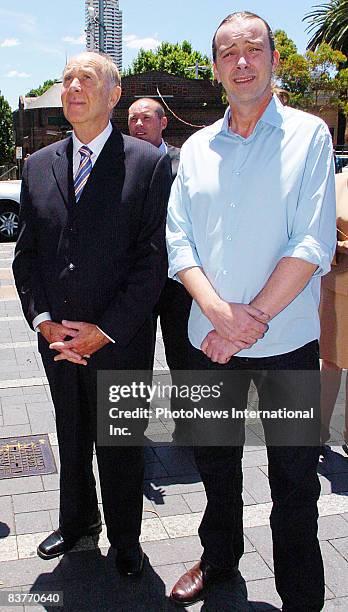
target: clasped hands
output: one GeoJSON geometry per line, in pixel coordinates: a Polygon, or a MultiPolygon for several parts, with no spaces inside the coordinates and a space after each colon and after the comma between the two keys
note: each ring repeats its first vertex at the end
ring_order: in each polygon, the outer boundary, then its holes
{"type": "Polygon", "coordinates": [[[269,315],[254,307],[247,304],[229,303],[221,300],[216,308],[216,305],[209,314],[209,318],[215,329],[207,334],[201,345],[201,349],[208,358],[215,362],[222,364],[226,364],[234,354],[238,353],[240,350],[248,348],[264,336],[268,328],[269,315]]]}
{"type": "Polygon", "coordinates": [[[49,344],[49,348],[60,353],[54,357],[54,361],[58,361],[67,360],[73,363],[86,366],[88,358],[94,353],[111,341],[100,331],[96,325],[89,323],[63,320],[61,324],[51,321],[44,321],[39,326],[40,331],[49,344]],[[67,337],[72,338],[67,340],[67,337]]]}

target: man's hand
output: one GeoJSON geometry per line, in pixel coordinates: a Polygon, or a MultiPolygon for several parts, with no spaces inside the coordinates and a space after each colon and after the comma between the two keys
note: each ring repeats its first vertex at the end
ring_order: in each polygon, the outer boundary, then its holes
{"type": "Polygon", "coordinates": [[[81,365],[87,365],[87,358],[91,355],[110,342],[110,340],[98,329],[96,325],[84,322],[76,322],[63,320],[62,323],[64,327],[76,332],[71,340],[54,342],[50,343],[50,348],[61,353],[53,358],[56,362],[65,359],[81,365]]]}
{"type": "Polygon", "coordinates": [[[244,344],[238,345],[239,349],[248,348],[258,340],[263,337],[268,328],[267,323],[270,319],[269,315],[254,307],[247,304],[230,303],[220,300],[209,312],[208,316],[218,335],[233,343],[240,342],[244,344]]]}
{"type": "Polygon", "coordinates": [[[345,241],[337,241],[337,251],[338,253],[347,255],[348,253],[348,240],[343,240],[345,241]]]}
{"type": "Polygon", "coordinates": [[[77,330],[72,328],[67,327],[62,324],[48,320],[39,324],[38,328],[43,337],[46,339],[49,344],[56,342],[62,341],[68,336],[75,337],[77,330]]]}
{"type": "Polygon", "coordinates": [[[211,359],[211,361],[222,364],[228,363],[232,356],[237,353],[243,348],[247,348],[244,343],[239,341],[233,342],[219,336],[217,332],[213,330],[206,336],[201,345],[201,349],[206,356],[211,359]]]}

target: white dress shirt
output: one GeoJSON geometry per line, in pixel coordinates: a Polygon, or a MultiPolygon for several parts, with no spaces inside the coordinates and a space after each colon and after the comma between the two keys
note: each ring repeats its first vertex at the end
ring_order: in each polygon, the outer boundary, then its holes
{"type": "MultiPolygon", "coordinates": [[[[75,176],[78,170],[81,160],[81,155],[78,150],[84,145],[88,147],[92,152],[91,159],[92,167],[93,167],[105,144],[112,132],[112,125],[110,121],[107,126],[98,136],[88,143],[84,143],[79,140],[74,132],[72,133],[73,145],[73,176],[75,176]]],[[[52,320],[49,312],[44,312],[36,316],[33,321],[33,327],[35,331],[39,331],[38,326],[43,322],[52,320]]],[[[97,326],[100,331],[112,342],[116,342],[106,334],[97,326]]]]}

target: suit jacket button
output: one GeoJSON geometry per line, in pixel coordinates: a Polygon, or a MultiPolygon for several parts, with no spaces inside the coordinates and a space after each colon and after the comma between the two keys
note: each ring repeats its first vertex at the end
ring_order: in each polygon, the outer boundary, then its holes
{"type": "Polygon", "coordinates": [[[68,267],[69,270],[72,271],[75,269],[75,265],[72,263],[70,263],[68,267]]]}

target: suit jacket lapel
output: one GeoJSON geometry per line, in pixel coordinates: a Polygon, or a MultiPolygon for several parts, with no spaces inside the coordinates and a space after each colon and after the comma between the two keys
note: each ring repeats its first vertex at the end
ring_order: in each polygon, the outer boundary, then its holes
{"type": "Polygon", "coordinates": [[[55,158],[52,165],[54,175],[65,204],[67,207],[71,206],[74,202],[73,174],[72,161],[72,154],[73,150],[72,141],[72,137],[61,142],[60,145],[57,149],[55,158]]]}
{"type": "Polygon", "coordinates": [[[113,198],[119,193],[123,183],[124,177],[124,145],[122,136],[118,129],[114,127],[113,131],[104,146],[96,161],[78,202],[74,208],[74,216],[83,213],[84,207],[98,205],[104,200],[107,193],[111,193],[113,198]]]}

